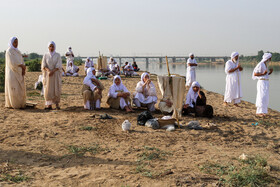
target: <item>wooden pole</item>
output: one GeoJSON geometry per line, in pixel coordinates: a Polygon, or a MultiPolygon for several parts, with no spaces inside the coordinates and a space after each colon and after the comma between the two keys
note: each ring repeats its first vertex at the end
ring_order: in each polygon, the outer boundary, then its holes
{"type": "MultiPolygon", "coordinates": [[[[178,126],[179,129],[180,127],[178,115],[178,111],[174,108],[172,109],[175,111],[176,119],[178,126]]],[[[166,57],[166,62],[168,74],[168,75],[171,79],[171,76],[169,68],[168,59],[166,55],[165,59],[166,57]]]]}

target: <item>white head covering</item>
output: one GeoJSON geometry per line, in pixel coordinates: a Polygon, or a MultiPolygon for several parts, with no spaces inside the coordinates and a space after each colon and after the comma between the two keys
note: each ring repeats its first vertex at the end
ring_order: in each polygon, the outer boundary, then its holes
{"type": "Polygon", "coordinates": [[[191,108],[192,106],[193,108],[193,103],[192,105],[193,101],[195,104],[198,96],[198,92],[194,92],[193,89],[193,87],[199,87],[200,89],[200,84],[196,81],[192,83],[191,87],[188,92],[186,100],[186,104],[189,104],[191,108]]]}
{"type": "Polygon", "coordinates": [[[90,60],[90,57],[87,57],[87,60],[90,60]]]}
{"type": "Polygon", "coordinates": [[[13,42],[18,38],[16,37],[11,37],[9,43],[8,42],[8,47],[18,50],[18,48],[16,48],[13,46],[13,42]]]}
{"type": "Polygon", "coordinates": [[[189,53],[189,57],[190,57],[195,55],[193,53],[189,53]]]}
{"type": "Polygon", "coordinates": [[[145,76],[148,75],[150,79],[150,75],[146,72],[144,72],[143,74],[142,72],[141,78],[141,82],[144,83],[145,83],[144,80],[145,76]]]}
{"type": "Polygon", "coordinates": [[[48,43],[48,47],[52,44],[54,47],[54,51],[52,52],[49,51],[50,55],[53,56],[55,54],[56,46],[55,42],[52,41],[48,43]]]}
{"type": "Polygon", "coordinates": [[[122,82],[121,77],[119,75],[115,75],[113,79],[113,85],[116,87],[121,87],[123,85],[122,82]],[[115,84],[115,81],[117,78],[120,79],[120,84],[118,85],[115,84]]]}
{"type": "Polygon", "coordinates": [[[270,53],[264,53],[264,55],[262,57],[262,62],[264,62],[271,58],[272,56],[272,54],[270,53]]]}
{"type": "Polygon", "coordinates": [[[231,55],[231,60],[235,58],[235,57],[239,55],[239,53],[237,52],[232,52],[231,55]]]}
{"type": "Polygon", "coordinates": [[[91,67],[87,69],[87,74],[85,78],[84,79],[83,84],[87,84],[88,82],[88,84],[93,83],[91,81],[92,77],[94,79],[96,79],[95,75],[93,75],[92,71],[96,69],[93,67],[91,67]]]}

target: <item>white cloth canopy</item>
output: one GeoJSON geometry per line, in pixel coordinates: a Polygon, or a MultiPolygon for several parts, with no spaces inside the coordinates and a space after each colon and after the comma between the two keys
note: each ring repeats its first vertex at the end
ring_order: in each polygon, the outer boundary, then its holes
{"type": "Polygon", "coordinates": [[[242,97],[243,96],[241,86],[241,74],[238,68],[235,72],[228,72],[231,70],[238,67],[239,61],[234,62],[233,58],[239,54],[237,52],[233,52],[231,56],[231,60],[227,61],[225,66],[226,80],[226,84],[224,97],[224,101],[229,103],[231,102],[235,102],[235,104],[240,102],[240,100],[242,97]]]}

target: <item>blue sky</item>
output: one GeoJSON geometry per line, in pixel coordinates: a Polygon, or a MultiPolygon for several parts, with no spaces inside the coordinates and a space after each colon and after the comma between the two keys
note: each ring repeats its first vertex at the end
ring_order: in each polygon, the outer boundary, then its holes
{"type": "Polygon", "coordinates": [[[197,55],[229,55],[233,51],[237,51],[242,54],[253,55],[259,50],[280,52],[280,0],[274,0],[150,0],[35,0],[0,0],[1,4],[0,14],[1,18],[0,50],[5,51],[10,37],[15,36],[19,37],[19,49],[23,52],[36,52],[42,54],[47,51],[47,43],[52,40],[56,42],[58,52],[63,53],[67,50],[68,46],[72,46],[74,52],[82,56],[97,55],[99,50],[107,55],[186,55],[191,52],[197,55]]]}

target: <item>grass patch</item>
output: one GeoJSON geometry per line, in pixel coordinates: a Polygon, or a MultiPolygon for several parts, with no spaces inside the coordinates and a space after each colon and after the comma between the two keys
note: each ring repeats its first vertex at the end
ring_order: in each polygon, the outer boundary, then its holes
{"type": "Polygon", "coordinates": [[[260,120],[259,119],[258,124],[261,125],[268,127],[276,126],[279,124],[276,122],[272,123],[272,122],[264,120],[260,120]]]}
{"type": "Polygon", "coordinates": [[[30,91],[32,92],[28,92],[27,95],[29,97],[40,97],[41,96],[39,92],[37,91],[30,91]]]}
{"type": "Polygon", "coordinates": [[[0,176],[0,181],[7,181],[11,182],[18,183],[25,181],[28,181],[29,179],[28,177],[20,173],[14,175],[8,174],[4,174],[0,176]]]}
{"type": "Polygon", "coordinates": [[[81,157],[85,155],[86,153],[95,154],[100,153],[98,152],[105,150],[103,149],[98,145],[100,144],[95,144],[95,145],[87,147],[81,146],[81,147],[73,145],[68,146],[68,148],[67,148],[70,154],[72,154],[76,156],[81,157]]]}
{"type": "MultiPolygon", "coordinates": [[[[135,173],[138,173],[145,177],[152,178],[154,178],[159,177],[162,172],[158,171],[156,168],[152,166],[152,162],[151,161],[165,161],[167,156],[171,155],[171,153],[163,151],[159,149],[154,147],[144,146],[142,152],[138,154],[137,155],[137,166],[135,169],[135,173]]],[[[162,171],[162,167],[161,170],[162,171]]]]}
{"type": "Polygon", "coordinates": [[[271,183],[275,181],[272,176],[269,175],[267,168],[267,159],[259,155],[255,156],[251,156],[244,160],[238,160],[238,163],[234,165],[234,164],[223,165],[219,163],[206,163],[198,167],[203,171],[203,172],[219,176],[219,180],[223,182],[225,185],[230,186],[249,186],[253,187],[262,186],[266,186],[271,183]]]}
{"type": "Polygon", "coordinates": [[[95,127],[87,126],[83,126],[79,128],[80,130],[87,131],[96,130],[96,128],[95,127]]]}
{"type": "Polygon", "coordinates": [[[4,92],[5,86],[5,64],[0,64],[0,92],[4,92]]]}

